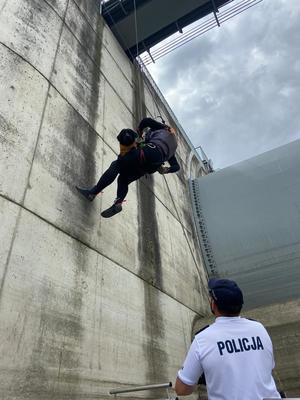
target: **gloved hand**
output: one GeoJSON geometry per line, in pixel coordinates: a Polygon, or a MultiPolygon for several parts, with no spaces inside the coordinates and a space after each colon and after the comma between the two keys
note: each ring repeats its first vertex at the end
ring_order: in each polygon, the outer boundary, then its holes
{"type": "Polygon", "coordinates": [[[143,137],[139,137],[136,139],[136,143],[141,144],[144,142],[144,138],[143,137]]]}
{"type": "Polygon", "coordinates": [[[158,168],[158,172],[161,174],[165,174],[169,172],[169,167],[166,167],[162,165],[158,168]]]}

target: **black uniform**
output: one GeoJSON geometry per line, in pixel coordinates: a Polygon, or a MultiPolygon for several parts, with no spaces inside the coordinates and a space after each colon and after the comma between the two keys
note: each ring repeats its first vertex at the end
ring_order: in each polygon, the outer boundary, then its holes
{"type": "MultiPolygon", "coordinates": [[[[167,160],[170,165],[166,173],[173,173],[178,171],[180,167],[174,154],[173,153],[169,159],[165,159],[169,154],[166,155],[162,149],[158,140],[153,139],[153,133],[163,130],[166,130],[166,125],[158,122],[150,118],[144,118],[140,123],[138,128],[141,132],[146,128],[150,128],[150,130],[146,135],[145,144],[132,149],[124,156],[118,156],[118,159],[114,161],[101,177],[96,186],[95,186],[90,190],[92,194],[97,195],[106,187],[110,185],[116,178],[119,174],[118,180],[117,199],[121,203],[125,198],[128,191],[128,185],[146,174],[151,174],[157,171],[162,164],[167,160]]],[[[168,144],[162,143],[166,149],[168,144]]]]}
{"type": "MultiPolygon", "coordinates": [[[[169,132],[167,126],[150,118],[144,118],[140,123],[138,129],[140,133],[146,128],[150,128],[145,137],[145,142],[132,149],[124,155],[119,155],[117,160],[113,161],[109,167],[100,178],[97,184],[89,190],[78,188],[79,192],[92,201],[96,195],[100,193],[105,188],[111,184],[118,175],[117,190],[117,197],[113,206],[109,210],[111,209],[112,213],[104,211],[101,216],[109,217],[115,214],[114,210],[114,206],[123,202],[128,192],[128,187],[130,183],[140,178],[146,174],[151,174],[159,170],[163,163],[168,161],[170,168],[164,168],[162,173],[173,173],[178,171],[180,167],[175,156],[175,152],[177,145],[176,136],[169,132]]],[[[120,205],[117,212],[121,211],[122,207],[120,205]]]]}

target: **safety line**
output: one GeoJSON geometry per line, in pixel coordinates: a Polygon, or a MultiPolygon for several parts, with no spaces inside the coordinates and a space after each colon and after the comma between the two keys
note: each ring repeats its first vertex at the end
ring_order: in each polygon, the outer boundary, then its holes
{"type": "Polygon", "coordinates": [[[137,13],[136,4],[136,0],[133,0],[134,8],[134,13],[135,27],[136,43],[136,57],[137,57],[139,53],[138,40],[138,35],[137,18],[137,13]]]}
{"type": "MultiPolygon", "coordinates": [[[[185,228],[182,222],[178,211],[176,206],[171,192],[165,176],[164,177],[165,181],[176,213],[177,214],[177,218],[181,226],[190,251],[197,270],[200,280],[201,284],[204,286],[202,277],[193,253],[186,235],[185,228]]],[[[153,87],[149,87],[150,82],[148,80],[145,74],[142,69],[142,65],[135,59],[137,58],[133,58],[134,63],[142,73],[144,77],[143,81],[144,81],[150,92],[150,94],[159,114],[161,113],[160,109],[153,93],[153,87]]],[[[136,5],[135,0],[134,1],[134,5],[135,23],[136,36],[137,50],[137,56],[138,54],[138,34],[137,30],[136,9],[136,5]]],[[[116,31],[120,34],[112,16],[111,15],[109,11],[108,12],[109,16],[111,19],[116,28],[116,31]]],[[[133,56],[129,49],[127,50],[130,54],[132,58],[133,56]]]]}
{"type": "Polygon", "coordinates": [[[188,245],[190,251],[194,262],[200,279],[201,284],[206,287],[206,282],[204,285],[200,270],[198,267],[198,265],[192,250],[187,236],[185,230],[175,203],[173,196],[168,184],[167,180],[165,176],[163,176],[171,199],[178,219],[183,230],[184,235],[188,245]]]}
{"type": "MultiPolygon", "coordinates": [[[[130,55],[133,63],[137,68],[143,75],[145,79],[144,80],[144,81],[150,92],[150,94],[159,114],[160,114],[160,110],[158,106],[154,96],[153,95],[153,87],[149,88],[148,84],[148,80],[143,70],[143,63],[139,57],[138,56],[138,52],[137,53],[137,57],[134,57],[134,56],[130,50],[130,49],[126,47],[125,43],[122,39],[122,37],[121,33],[116,24],[116,23],[109,10],[105,10],[111,20],[112,24],[114,25],[115,29],[118,34],[119,39],[125,48],[126,48],[130,55]]],[[[138,33],[137,24],[136,5],[136,1],[134,0],[134,4],[135,26],[135,32],[136,36],[137,50],[138,50],[138,33]]]]}

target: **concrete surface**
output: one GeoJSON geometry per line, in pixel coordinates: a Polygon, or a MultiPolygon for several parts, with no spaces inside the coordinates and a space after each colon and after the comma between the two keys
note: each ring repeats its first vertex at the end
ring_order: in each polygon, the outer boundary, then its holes
{"type": "MultiPolygon", "coordinates": [[[[0,183],[0,346],[0,399],[92,399],[108,397],[108,390],[117,386],[141,385],[174,380],[190,341],[193,323],[208,312],[206,293],[206,278],[191,217],[187,170],[197,174],[201,166],[195,160],[189,165],[191,149],[184,139],[179,139],[178,157],[183,167],[179,174],[149,177],[132,184],[122,213],[110,220],[100,219],[100,212],[112,203],[116,192],[116,183],[108,188],[92,203],[88,203],[76,193],[74,185],[92,185],[116,157],[118,150],[116,135],[123,127],[135,127],[141,116],[162,114],[171,123],[171,119],[164,107],[126,56],[98,13],[96,2],[88,0],[0,0],[0,183]]],[[[146,392],[135,397],[162,398],[166,394],[146,392]]]]}
{"type": "MultiPolygon", "coordinates": [[[[207,323],[208,307],[206,289],[206,277],[192,220],[188,178],[203,175],[203,166],[191,154],[191,148],[183,137],[179,137],[178,156],[182,169],[178,174],[164,176],[156,175],[132,184],[122,213],[110,220],[100,219],[100,212],[112,203],[116,192],[116,184],[111,185],[92,203],[88,203],[76,193],[74,185],[92,185],[116,157],[118,150],[116,135],[123,127],[135,127],[142,116],[161,114],[171,125],[175,125],[159,98],[128,59],[98,13],[96,2],[88,0],[0,0],[0,287],[0,399],[56,400],[108,398],[108,390],[118,386],[134,386],[174,380],[195,330],[207,323]]],[[[249,311],[250,315],[266,324],[273,339],[277,364],[276,379],[289,396],[299,394],[299,304],[295,301],[249,311]]],[[[132,398],[165,398],[165,392],[148,392],[124,396],[132,398]]]]}

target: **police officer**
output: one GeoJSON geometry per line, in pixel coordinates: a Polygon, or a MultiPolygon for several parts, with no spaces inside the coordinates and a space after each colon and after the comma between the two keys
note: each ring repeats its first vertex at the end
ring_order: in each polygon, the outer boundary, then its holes
{"type": "Polygon", "coordinates": [[[211,279],[208,284],[211,310],[216,317],[215,322],[198,333],[194,339],[182,367],[178,372],[175,388],[177,395],[190,395],[200,378],[204,373],[209,400],[261,400],[265,398],[280,398],[272,374],[274,363],[272,342],[264,326],[259,322],[240,317],[240,313],[243,303],[243,295],[236,282],[226,279],[211,279]]]}

